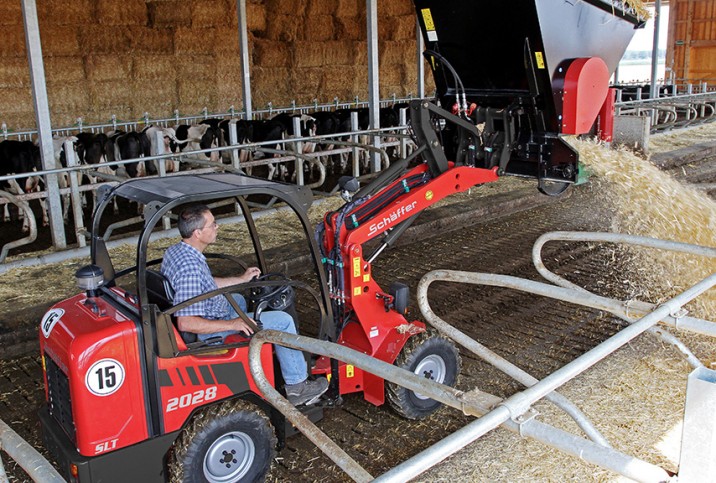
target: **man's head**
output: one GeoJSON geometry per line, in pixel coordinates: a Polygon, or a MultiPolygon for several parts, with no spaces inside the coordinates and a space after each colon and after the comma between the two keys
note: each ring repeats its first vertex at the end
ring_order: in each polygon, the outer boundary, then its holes
{"type": "Polygon", "coordinates": [[[190,244],[202,250],[207,246],[215,241],[218,227],[210,210],[206,205],[201,204],[187,207],[180,212],[178,219],[178,229],[182,238],[190,244]]]}

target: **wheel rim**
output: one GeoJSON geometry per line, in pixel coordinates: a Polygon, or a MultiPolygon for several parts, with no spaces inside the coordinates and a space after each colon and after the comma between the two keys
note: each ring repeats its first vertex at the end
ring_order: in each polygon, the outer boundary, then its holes
{"type": "Polygon", "coordinates": [[[211,483],[220,483],[237,481],[247,474],[255,458],[256,452],[254,442],[245,432],[231,432],[225,434],[215,441],[208,450],[204,459],[203,469],[205,478],[211,483]]]}
{"type": "MultiPolygon", "coordinates": [[[[437,355],[433,354],[426,357],[419,362],[414,372],[416,375],[421,376],[439,383],[443,383],[445,379],[447,371],[446,364],[443,358],[437,355]]],[[[414,391],[414,394],[418,399],[425,400],[429,398],[414,391]]]]}

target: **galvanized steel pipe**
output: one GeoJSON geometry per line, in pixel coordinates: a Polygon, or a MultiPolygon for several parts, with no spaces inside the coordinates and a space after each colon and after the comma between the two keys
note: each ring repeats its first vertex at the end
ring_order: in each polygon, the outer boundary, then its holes
{"type": "MultiPolygon", "coordinates": [[[[65,481],[50,463],[38,452],[16,433],[4,422],[0,419],[0,449],[4,450],[12,459],[16,461],[31,478],[35,481],[46,483],[65,483],[65,481]]],[[[0,468],[3,466],[0,461],[0,468]]]]}

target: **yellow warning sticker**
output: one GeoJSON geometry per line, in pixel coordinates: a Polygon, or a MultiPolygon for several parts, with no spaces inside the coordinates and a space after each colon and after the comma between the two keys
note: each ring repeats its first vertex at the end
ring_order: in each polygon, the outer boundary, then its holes
{"type": "MultiPolygon", "coordinates": [[[[421,9],[421,13],[424,21],[426,33],[428,41],[433,42],[437,42],[438,38],[433,18],[430,9],[426,8],[427,9],[421,9]]],[[[432,59],[433,65],[434,63],[434,59],[432,59]]],[[[433,67],[434,70],[434,64],[433,67]]]]}
{"type": "Polygon", "coordinates": [[[425,26],[427,31],[434,31],[435,27],[431,12],[429,8],[424,8],[426,9],[421,9],[421,13],[424,21],[425,26]]]}
{"type": "Polygon", "coordinates": [[[353,296],[360,296],[362,293],[362,289],[359,287],[355,287],[354,289],[353,296]]]}
{"type": "Polygon", "coordinates": [[[370,281],[370,276],[369,274],[365,274],[363,277],[363,282],[366,283],[370,281]]]}
{"type": "Polygon", "coordinates": [[[352,365],[346,365],[346,376],[347,378],[351,378],[354,377],[354,366],[352,365]]]}
{"type": "Polygon", "coordinates": [[[353,276],[357,278],[361,276],[360,258],[358,257],[354,257],[353,260],[353,276]]]}
{"type": "Polygon", "coordinates": [[[535,52],[535,56],[538,69],[545,69],[545,65],[543,56],[542,52],[535,52]]]}

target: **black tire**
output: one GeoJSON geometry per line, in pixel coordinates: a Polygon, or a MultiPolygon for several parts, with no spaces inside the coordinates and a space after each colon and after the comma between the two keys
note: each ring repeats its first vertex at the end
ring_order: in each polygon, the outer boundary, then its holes
{"type": "MultiPolygon", "coordinates": [[[[432,331],[427,331],[414,336],[409,339],[398,356],[394,364],[399,367],[452,387],[456,386],[461,366],[461,360],[457,349],[450,340],[432,331]]],[[[387,383],[387,396],[390,404],[396,412],[406,418],[416,420],[425,418],[440,408],[441,403],[416,393],[406,388],[393,383],[387,383]]]]}
{"type": "Polygon", "coordinates": [[[199,483],[207,483],[248,482],[263,481],[272,463],[276,446],[276,438],[267,416],[255,406],[244,401],[226,403],[212,407],[194,416],[192,420],[184,429],[175,444],[169,463],[170,482],[199,483]]]}

